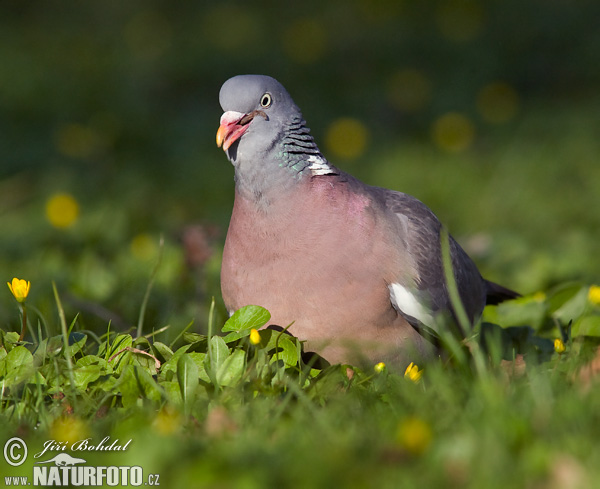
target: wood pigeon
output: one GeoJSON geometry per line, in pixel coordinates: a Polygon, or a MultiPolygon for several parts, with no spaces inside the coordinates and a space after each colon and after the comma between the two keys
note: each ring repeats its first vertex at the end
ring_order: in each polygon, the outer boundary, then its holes
{"type": "MultiPolygon", "coordinates": [[[[223,254],[221,285],[224,302],[230,314],[242,306],[253,304],[267,308],[272,315],[270,324],[285,327],[291,324],[289,331],[331,363],[347,363],[388,361],[400,365],[435,353],[435,336],[442,326],[447,328],[456,315],[448,292],[441,255],[440,235],[442,226],[431,210],[414,197],[400,192],[367,185],[332,165],[319,150],[298,108],[284,87],[272,77],[259,75],[239,75],[226,81],[220,91],[219,98],[223,111],[216,139],[235,168],[235,200],[223,254]]],[[[449,237],[449,245],[455,281],[470,323],[478,321],[485,305],[516,297],[516,293],[482,278],[476,266],[455,240],[449,237]]]]}

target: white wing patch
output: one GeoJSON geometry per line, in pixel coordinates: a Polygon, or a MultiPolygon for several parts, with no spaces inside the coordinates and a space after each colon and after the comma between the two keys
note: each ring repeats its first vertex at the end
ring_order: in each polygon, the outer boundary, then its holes
{"type": "Polygon", "coordinates": [[[307,168],[311,171],[312,175],[324,175],[334,173],[331,167],[325,159],[319,156],[315,155],[310,155],[307,160],[311,165],[307,168]]]}
{"type": "Polygon", "coordinates": [[[390,289],[390,299],[395,308],[403,313],[416,319],[425,325],[435,330],[436,328],[436,321],[430,310],[407,288],[397,283],[393,283],[387,287],[390,289]]]}

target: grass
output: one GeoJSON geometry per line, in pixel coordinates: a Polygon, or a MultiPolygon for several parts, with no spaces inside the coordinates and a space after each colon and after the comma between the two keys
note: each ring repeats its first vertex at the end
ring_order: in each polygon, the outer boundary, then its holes
{"type": "Polygon", "coordinates": [[[24,344],[18,341],[22,318],[8,290],[2,295],[0,346],[0,440],[18,436],[27,442],[30,454],[24,465],[14,468],[0,461],[2,476],[31,476],[36,454],[47,440],[131,441],[126,451],[72,453],[97,466],[141,466],[146,474],[159,474],[163,487],[526,487],[594,487],[600,479],[600,462],[596,347],[600,336],[600,309],[598,295],[598,262],[592,250],[599,237],[594,192],[581,191],[578,198],[556,199],[573,178],[593,188],[598,168],[581,163],[565,170],[573,147],[594,153],[597,143],[582,123],[571,132],[553,134],[552,149],[529,143],[538,117],[524,118],[521,128],[509,136],[506,152],[475,149],[459,159],[414,142],[367,157],[378,164],[367,180],[411,192],[430,204],[476,258],[485,275],[527,293],[523,298],[485,309],[483,322],[468,340],[470,351],[451,343],[445,357],[421,366],[423,378],[417,383],[388,367],[381,372],[342,366],[305,365],[299,355],[296,339],[263,332],[258,346],[249,341],[250,330],[267,322],[267,312],[259,308],[243,309],[227,322],[219,300],[210,302],[210,295],[218,293],[219,243],[212,241],[201,265],[189,265],[176,235],[194,211],[171,208],[164,217],[156,209],[164,199],[150,198],[141,179],[133,197],[122,191],[115,204],[109,195],[94,202],[81,200],[82,214],[75,226],[66,230],[51,229],[43,221],[43,199],[33,199],[0,216],[4,228],[15,230],[1,240],[3,269],[33,281],[26,305],[28,329],[24,344]],[[135,207],[140,195],[154,205],[159,221],[148,218],[149,210],[135,207]],[[565,341],[566,352],[557,354],[552,343],[557,337],[565,341]],[[432,167],[432,176],[423,179],[421,166],[432,167]],[[464,236],[475,229],[483,231],[479,236],[464,236]],[[513,183],[514,174],[525,180],[513,183]]]}
{"type": "MultiPolygon", "coordinates": [[[[250,332],[266,323],[271,315],[256,305],[241,309],[224,324],[220,336],[185,332],[169,344],[162,342],[166,332],[137,337],[108,330],[99,338],[76,329],[77,317],[68,326],[58,293],[55,299],[63,333],[49,337],[40,332],[35,342],[20,344],[17,333],[0,331],[1,425],[2,440],[16,435],[25,440],[32,455],[41,451],[46,440],[71,443],[87,439],[96,443],[106,437],[120,445],[131,440],[125,452],[69,452],[93,465],[141,466],[145,474],[159,474],[162,486],[173,487],[491,487],[592,487],[600,478],[600,450],[597,445],[600,392],[595,386],[600,314],[597,288],[574,286],[545,295],[538,294],[487,309],[484,318],[504,321],[503,327],[485,321],[466,342],[468,353],[452,344],[448,351],[463,351],[459,356],[448,354],[423,366],[423,376],[418,382],[386,368],[380,371],[344,366],[305,365],[300,355],[300,343],[289,335],[262,329],[259,343],[249,341],[250,332]],[[552,339],[565,336],[566,352],[555,353],[552,339]],[[535,327],[510,326],[527,322],[535,327]]],[[[35,459],[31,455],[24,465],[4,468],[3,475],[31,475],[35,459]]],[[[59,452],[48,452],[38,459],[45,460],[59,452]]]]}
{"type": "Polygon", "coordinates": [[[445,358],[420,366],[424,373],[418,384],[389,368],[381,371],[303,364],[295,339],[264,332],[259,346],[248,342],[249,331],[265,322],[267,313],[260,309],[243,310],[226,323],[219,293],[220,246],[230,203],[225,190],[232,173],[220,154],[207,152],[201,166],[160,187],[136,173],[124,171],[112,187],[98,193],[85,181],[72,187],[82,213],[72,228],[51,228],[44,217],[45,202],[57,187],[52,175],[40,174],[36,185],[24,173],[2,182],[0,227],[11,231],[0,236],[0,267],[12,275],[33,281],[26,305],[28,327],[24,344],[18,341],[22,317],[7,289],[0,299],[0,441],[17,435],[28,443],[30,455],[24,465],[14,468],[0,460],[1,476],[31,476],[36,454],[47,440],[131,440],[126,451],[78,453],[92,466],[142,466],[145,474],[159,474],[163,487],[407,487],[540,488],[595,487],[600,479],[599,416],[600,395],[595,378],[600,330],[600,292],[590,284],[600,284],[598,186],[600,171],[593,157],[599,150],[590,107],[525,108],[518,124],[497,132],[483,129],[476,145],[460,155],[446,154],[419,140],[374,145],[364,159],[372,164],[338,163],[371,184],[382,184],[414,194],[431,206],[478,263],[485,276],[523,292],[525,297],[484,310],[483,323],[468,340],[470,351],[451,343],[445,358]],[[201,237],[201,261],[192,264],[189,243],[180,244],[190,222],[203,213],[215,217],[194,229],[201,237]],[[216,171],[215,180],[190,178],[190,172],[216,171]],[[560,337],[567,346],[564,354],[554,352],[553,341],[560,337]],[[550,115],[564,125],[547,124],[550,115]]]}
{"type": "Polygon", "coordinates": [[[85,3],[59,11],[53,2],[8,5],[0,18],[4,77],[1,83],[0,256],[1,279],[24,278],[33,284],[23,310],[6,289],[0,295],[0,445],[15,435],[26,441],[30,453],[24,465],[11,467],[0,457],[0,476],[31,476],[37,453],[47,441],[89,440],[97,444],[106,437],[128,450],[74,452],[93,466],[142,466],[145,474],[158,474],[162,487],[368,487],[579,488],[599,486],[597,347],[600,334],[599,284],[600,186],[597,75],[598,32],[595,2],[528,4],[521,2],[470,5],[404,2],[401,9],[364,2],[336,2],[300,15],[296,5],[262,8],[200,3],[179,6],[149,0],[142,5],[85,3]],[[216,99],[220,85],[232,74],[258,71],[278,77],[295,97],[327,158],[367,182],[411,193],[430,206],[478,264],[484,276],[523,293],[524,298],[486,309],[481,325],[468,340],[469,350],[450,339],[444,359],[418,365],[423,373],[418,384],[394,371],[303,364],[295,339],[263,332],[260,345],[249,342],[249,330],[265,321],[266,311],[248,308],[228,322],[219,294],[220,255],[233,197],[232,169],[213,141],[220,110],[216,99]],[[431,143],[431,126],[448,112],[459,111],[474,126],[473,144],[459,153],[448,153],[431,143]],[[326,135],[339,117],[355,117],[367,135],[367,151],[354,160],[336,157],[326,135]],[[478,101],[479,94],[494,81],[507,82],[519,97],[514,117],[501,125],[487,123],[478,101]],[[68,193],[80,214],[67,228],[54,227],[45,214],[54,197],[68,193]],[[415,87],[395,83],[406,73],[416,73],[428,91],[417,113],[397,105],[399,95],[410,101],[415,87]],[[480,19],[473,39],[458,39],[444,27],[480,19]],[[304,29],[315,30],[312,63],[295,57],[305,52],[304,29]],[[557,337],[567,346],[563,354],[553,350],[557,337]],[[27,324],[24,343],[18,341],[22,322],[27,324]]]}

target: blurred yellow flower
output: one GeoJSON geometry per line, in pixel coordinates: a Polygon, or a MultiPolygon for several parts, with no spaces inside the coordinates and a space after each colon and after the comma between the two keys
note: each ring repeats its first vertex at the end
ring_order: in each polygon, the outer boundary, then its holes
{"type": "Polygon", "coordinates": [[[18,302],[24,302],[28,295],[30,290],[30,282],[22,279],[13,278],[12,282],[7,282],[8,287],[15,298],[18,302]]]}
{"type": "Polygon", "coordinates": [[[141,10],[126,25],[123,32],[125,41],[132,53],[139,58],[147,60],[153,60],[160,57],[171,47],[172,41],[172,27],[167,17],[156,11],[150,10],[141,10]]]}
{"type": "Polygon", "coordinates": [[[385,370],[386,366],[384,362],[378,362],[374,367],[375,372],[379,374],[385,370]]]}
{"type": "Polygon", "coordinates": [[[596,305],[600,305],[600,286],[594,285],[593,285],[589,287],[588,298],[590,302],[596,305]]]}
{"type": "Polygon", "coordinates": [[[88,438],[90,436],[89,432],[89,428],[85,421],[75,416],[62,416],[54,420],[50,428],[50,437],[58,442],[66,442],[71,443],[88,438]]]}
{"type": "Polygon", "coordinates": [[[536,302],[544,302],[546,299],[546,295],[544,292],[540,291],[539,291],[535,293],[534,293],[532,297],[536,302]]]}
{"type": "Polygon", "coordinates": [[[423,72],[415,69],[405,69],[397,72],[389,78],[387,85],[387,96],[393,106],[400,110],[408,112],[416,112],[426,106],[430,100],[432,91],[431,82],[423,72]]]}
{"type": "Polygon", "coordinates": [[[431,132],[432,139],[438,147],[448,152],[459,152],[464,150],[471,146],[475,136],[475,128],[472,122],[465,115],[455,112],[451,112],[443,115],[434,121],[431,132]]]}
{"type": "Polygon", "coordinates": [[[203,10],[198,31],[203,33],[202,39],[213,44],[209,49],[212,53],[216,50],[215,56],[221,53],[228,55],[236,53],[245,47],[253,45],[261,41],[262,32],[259,10],[243,3],[229,4],[222,2],[213,2],[211,7],[203,10]],[[226,24],[228,33],[223,36],[223,28],[226,24]]]}
{"type": "Polygon", "coordinates": [[[484,25],[484,12],[481,2],[474,0],[448,0],[440,3],[435,12],[435,19],[439,29],[444,38],[457,43],[467,42],[473,40],[482,32],[484,25]]]}
{"type": "Polygon", "coordinates": [[[477,107],[484,120],[491,123],[502,123],[507,121],[516,115],[518,107],[518,95],[514,88],[504,82],[493,82],[483,87],[477,97],[477,107]]]}
{"type": "Polygon", "coordinates": [[[405,371],[404,377],[409,379],[415,383],[419,382],[422,376],[423,372],[423,369],[419,370],[418,366],[412,362],[411,362],[405,371]]]}
{"type": "Polygon", "coordinates": [[[65,193],[56,193],[46,202],[46,216],[48,220],[54,227],[63,229],[72,226],[79,216],[79,204],[72,195],[65,193]]]}
{"type": "Polygon", "coordinates": [[[284,51],[289,58],[298,63],[309,64],[314,62],[323,57],[327,47],[327,29],[319,20],[310,18],[295,20],[297,21],[291,23],[284,32],[281,40],[284,51]]]}
{"type": "Polygon", "coordinates": [[[59,151],[64,155],[73,158],[79,158],[83,159],[91,157],[99,151],[103,145],[102,139],[98,132],[91,128],[80,124],[74,123],[62,125],[57,131],[55,137],[55,143],[59,151]]]}
{"type": "Polygon", "coordinates": [[[149,234],[145,233],[142,233],[135,236],[130,243],[130,249],[135,258],[141,261],[147,261],[153,259],[157,256],[159,251],[158,244],[158,240],[149,234]]]}
{"type": "Polygon", "coordinates": [[[554,349],[556,353],[561,354],[565,352],[566,348],[562,340],[558,338],[554,340],[554,349]]]}
{"type": "Polygon", "coordinates": [[[431,443],[433,435],[432,436],[432,431],[428,423],[421,419],[416,417],[409,417],[399,424],[397,436],[399,444],[410,453],[414,455],[421,455],[427,450],[431,443]]]}
{"type": "Polygon", "coordinates": [[[166,407],[160,410],[152,422],[152,427],[162,435],[169,435],[180,430],[182,423],[181,417],[176,410],[170,407],[166,407]]]}
{"type": "Polygon", "coordinates": [[[250,332],[249,339],[251,344],[256,345],[260,344],[261,338],[260,334],[257,329],[252,328],[250,332]]]}
{"type": "Polygon", "coordinates": [[[358,120],[353,118],[340,118],[332,122],[326,133],[326,144],[328,148],[335,156],[350,159],[356,158],[362,155],[366,148],[369,136],[368,130],[364,124],[358,120]]]}

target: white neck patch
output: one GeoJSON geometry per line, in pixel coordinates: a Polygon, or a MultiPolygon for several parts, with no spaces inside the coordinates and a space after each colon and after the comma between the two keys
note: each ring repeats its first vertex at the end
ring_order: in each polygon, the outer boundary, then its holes
{"type": "Polygon", "coordinates": [[[312,175],[324,175],[331,174],[335,173],[335,172],[324,158],[316,155],[310,155],[307,161],[311,164],[308,168],[311,172],[312,175]]]}
{"type": "Polygon", "coordinates": [[[397,310],[406,315],[414,318],[423,324],[435,330],[437,329],[437,324],[431,312],[423,302],[418,299],[416,295],[407,288],[397,283],[393,283],[388,286],[390,293],[390,299],[393,305],[397,310]]]}

